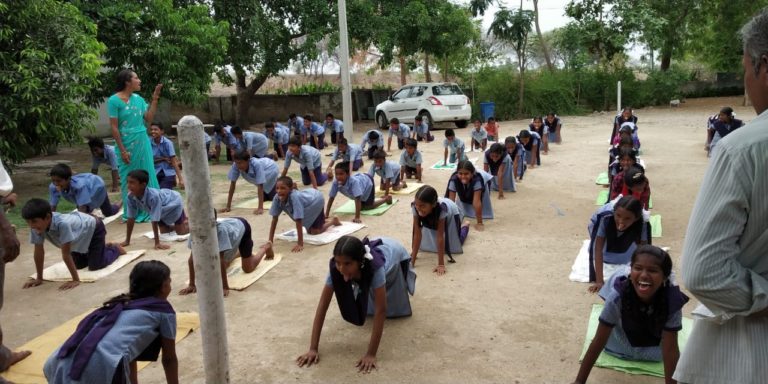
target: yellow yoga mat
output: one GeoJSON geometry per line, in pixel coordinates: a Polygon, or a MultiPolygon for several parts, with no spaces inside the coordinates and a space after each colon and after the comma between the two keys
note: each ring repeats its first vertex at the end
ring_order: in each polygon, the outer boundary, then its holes
{"type": "MultiPolygon", "coordinates": [[[[43,367],[45,362],[54,350],[64,343],[75,330],[79,322],[93,310],[90,310],[58,326],[20,346],[17,350],[28,350],[33,352],[30,356],[18,363],[12,366],[1,376],[10,382],[29,384],[43,384],[47,383],[43,373],[43,367]]],[[[197,313],[185,313],[177,312],[177,325],[176,342],[178,343],[200,327],[199,317],[197,313]]],[[[139,371],[147,366],[152,362],[138,362],[139,371]]]]}
{"type": "MultiPolygon", "coordinates": [[[[243,201],[239,203],[235,204],[235,208],[243,208],[256,209],[258,208],[259,198],[257,197],[255,198],[243,201]]],[[[271,206],[272,202],[270,201],[265,201],[263,205],[263,209],[268,210],[271,206]]]]}
{"type": "Polygon", "coordinates": [[[275,254],[274,258],[271,260],[262,259],[256,269],[250,273],[243,272],[241,264],[242,258],[238,258],[231,263],[227,269],[227,279],[230,290],[231,289],[240,291],[245,289],[254,283],[282,261],[282,254],[275,254]]]}
{"type": "MultiPolygon", "coordinates": [[[[134,250],[122,255],[111,264],[104,268],[99,270],[91,271],[86,269],[78,270],[78,276],[81,282],[94,282],[111,274],[145,254],[145,250],[134,250]]],[[[72,280],[70,273],[63,261],[54,264],[44,269],[43,274],[43,280],[50,281],[64,282],[72,280]]],[[[29,277],[34,279],[37,275],[32,273],[29,277]]]]}

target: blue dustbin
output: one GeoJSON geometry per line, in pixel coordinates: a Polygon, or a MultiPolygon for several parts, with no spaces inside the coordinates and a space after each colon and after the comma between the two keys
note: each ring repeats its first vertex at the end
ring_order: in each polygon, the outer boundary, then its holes
{"type": "Polygon", "coordinates": [[[490,117],[495,117],[494,112],[495,114],[495,103],[493,102],[482,102],[478,105],[480,105],[480,109],[481,117],[484,123],[490,117]]]}

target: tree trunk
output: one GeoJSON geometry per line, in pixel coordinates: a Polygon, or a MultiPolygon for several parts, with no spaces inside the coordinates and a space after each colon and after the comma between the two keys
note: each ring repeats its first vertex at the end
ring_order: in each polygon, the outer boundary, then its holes
{"type": "MultiPolygon", "coordinates": [[[[521,63],[519,66],[519,74],[520,78],[519,83],[519,92],[518,99],[519,97],[518,106],[518,118],[523,117],[524,101],[524,84],[525,86],[524,77],[524,67],[521,63]]],[[[520,60],[520,57],[517,58],[520,60]]]]}
{"type": "Polygon", "coordinates": [[[408,70],[406,65],[406,61],[404,57],[405,56],[400,55],[398,58],[400,67],[400,78],[401,86],[406,84],[407,82],[407,76],[408,70]]]}
{"type": "Polygon", "coordinates": [[[443,81],[446,82],[450,81],[449,80],[449,60],[447,56],[444,59],[443,77],[443,81]]]}
{"type": "Polygon", "coordinates": [[[672,49],[671,43],[665,43],[660,53],[661,54],[660,71],[667,71],[670,67],[671,63],[672,49]]]}
{"type": "Polygon", "coordinates": [[[269,76],[265,74],[259,74],[246,85],[246,76],[244,71],[236,71],[237,100],[236,113],[236,124],[246,131],[250,126],[250,122],[248,114],[251,104],[251,98],[256,92],[265,82],[269,76]]]}
{"type": "Polygon", "coordinates": [[[550,72],[554,72],[554,68],[551,60],[549,50],[546,42],[542,34],[540,27],[539,21],[538,0],[533,0],[534,10],[534,17],[535,27],[541,46],[546,63],[548,68],[550,72]]]}
{"type": "Polygon", "coordinates": [[[425,82],[432,82],[432,80],[430,70],[430,64],[429,55],[425,53],[424,62],[425,82]]]}

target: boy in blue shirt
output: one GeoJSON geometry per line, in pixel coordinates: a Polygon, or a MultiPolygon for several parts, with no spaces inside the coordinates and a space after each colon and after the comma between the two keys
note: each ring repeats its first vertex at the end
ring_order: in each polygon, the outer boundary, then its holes
{"type": "Polygon", "coordinates": [[[257,132],[247,131],[243,131],[238,125],[232,128],[231,132],[238,141],[239,145],[238,144],[239,151],[244,151],[251,155],[252,157],[261,158],[266,156],[268,148],[268,138],[263,134],[257,132]]]}
{"type": "Polygon", "coordinates": [[[119,177],[116,153],[113,145],[106,145],[102,139],[97,137],[93,137],[89,139],[88,143],[92,156],[92,163],[91,172],[96,175],[98,175],[98,169],[101,164],[105,164],[110,168],[112,183],[111,192],[119,192],[119,177]]]}
{"type": "Polygon", "coordinates": [[[395,191],[400,190],[401,188],[401,181],[400,166],[394,162],[386,160],[386,153],[382,150],[377,150],[374,154],[374,163],[370,168],[368,174],[372,177],[378,174],[381,178],[380,189],[384,191],[385,196],[389,195],[390,188],[395,191]]]}
{"type": "Polygon", "coordinates": [[[423,117],[421,115],[417,115],[414,120],[413,130],[415,134],[415,138],[419,141],[431,142],[434,140],[434,136],[429,133],[429,125],[423,121],[423,117]]]}
{"type": "Polygon", "coordinates": [[[168,189],[158,189],[147,187],[150,175],[144,170],[139,169],[130,172],[127,177],[128,200],[126,204],[126,216],[128,217],[126,229],[126,240],[120,245],[125,246],[130,245],[130,240],[135,222],[135,218],[139,210],[149,212],[154,236],[155,248],[160,250],[169,249],[169,245],[160,243],[160,233],[169,233],[174,230],[179,236],[189,233],[188,222],[183,207],[183,201],[180,194],[176,191],[168,189]]]}
{"type": "Polygon", "coordinates": [[[342,120],[335,119],[333,113],[328,113],[326,116],[324,126],[325,130],[331,130],[331,142],[336,145],[340,139],[344,138],[344,128],[342,120]]]}
{"type": "Polygon", "coordinates": [[[405,140],[405,151],[401,152],[400,163],[401,169],[399,174],[406,175],[402,182],[402,188],[406,188],[407,186],[405,178],[416,178],[417,183],[421,183],[422,175],[422,162],[423,162],[421,153],[417,149],[418,142],[414,139],[410,138],[405,140]]]}
{"type": "Polygon", "coordinates": [[[288,152],[286,156],[285,163],[281,176],[286,176],[290,164],[294,160],[300,164],[300,169],[302,177],[302,181],[304,185],[311,185],[316,189],[327,181],[327,175],[322,172],[322,156],[318,150],[308,145],[301,145],[301,140],[298,136],[294,136],[289,139],[288,152]]]}
{"type": "Polygon", "coordinates": [[[247,182],[257,186],[259,202],[257,209],[254,210],[254,214],[262,214],[264,201],[272,201],[275,194],[275,184],[278,177],[278,167],[276,162],[270,158],[254,158],[245,152],[240,152],[235,155],[235,160],[228,174],[230,185],[226,207],[221,212],[230,212],[232,199],[238,178],[242,176],[247,182]]]}
{"type": "Polygon", "coordinates": [[[306,138],[303,143],[306,144],[309,140],[309,145],[317,149],[324,149],[326,145],[324,140],[325,138],[325,128],[321,125],[313,121],[313,116],[308,114],[304,116],[304,126],[306,134],[306,138]]]}
{"type": "Polygon", "coordinates": [[[306,128],[305,130],[304,120],[302,117],[298,116],[294,113],[289,114],[289,119],[286,124],[291,132],[291,136],[299,136],[304,138],[306,134],[306,128]]]}
{"type": "Polygon", "coordinates": [[[374,129],[366,132],[363,136],[361,144],[361,150],[365,151],[367,145],[367,153],[369,160],[373,159],[373,155],[377,150],[382,149],[383,151],[383,136],[381,132],[374,129]]]}
{"type": "Polygon", "coordinates": [[[407,125],[399,122],[399,119],[393,117],[390,121],[390,125],[387,146],[387,152],[391,151],[391,145],[392,137],[396,135],[397,137],[397,141],[398,149],[402,150],[404,147],[404,139],[411,137],[410,127],[407,125]]]}
{"type": "Polygon", "coordinates": [[[151,144],[154,160],[154,167],[160,188],[173,189],[177,184],[176,180],[178,176],[178,184],[180,188],[184,188],[183,177],[175,151],[173,142],[164,135],[164,126],[159,122],[155,122],[150,125],[151,144]]]}
{"type": "Polygon", "coordinates": [[[41,285],[43,280],[43,271],[45,251],[44,246],[45,239],[49,240],[53,245],[61,249],[63,261],[71,275],[72,281],[66,282],[59,287],[60,290],[68,290],[76,287],[80,283],[77,270],[87,267],[91,270],[99,270],[111,264],[121,255],[127,252],[119,245],[105,243],[106,230],[102,221],[96,217],[80,212],[74,212],[65,214],[53,212],[50,204],[43,199],[33,198],[28,201],[22,209],[22,216],[30,227],[30,241],[34,246],[34,259],[36,270],[36,278],[28,281],[24,284],[23,289],[41,285]]]}
{"type": "Polygon", "coordinates": [[[219,161],[222,142],[226,148],[226,160],[231,162],[232,156],[238,149],[239,144],[237,140],[231,132],[232,127],[218,122],[213,129],[214,148],[213,153],[216,160],[219,161]]]}
{"type": "Polygon", "coordinates": [[[267,138],[273,142],[273,148],[279,158],[285,158],[290,134],[288,127],[273,121],[265,124],[265,134],[267,138]]]}
{"type": "Polygon", "coordinates": [[[52,209],[55,213],[60,197],[75,204],[80,212],[91,213],[94,209],[99,208],[104,216],[107,217],[117,214],[121,207],[121,203],[111,204],[103,180],[97,175],[86,173],[73,175],[70,167],[65,164],[61,163],[54,166],[50,171],[51,183],[49,186],[49,198],[52,209]]]}
{"type": "Polygon", "coordinates": [[[444,161],[443,165],[446,166],[449,159],[451,163],[457,163],[461,161],[467,160],[465,152],[465,145],[463,141],[455,136],[453,129],[447,129],[445,132],[445,136],[446,138],[443,143],[444,149],[444,161]]]}
{"type": "Polygon", "coordinates": [[[361,147],[355,144],[348,144],[346,138],[341,137],[338,142],[337,147],[332,154],[332,158],[326,172],[329,180],[333,180],[334,174],[333,167],[337,159],[343,162],[347,162],[349,167],[349,174],[352,174],[353,171],[357,171],[363,165],[362,154],[363,152],[361,147]]]}

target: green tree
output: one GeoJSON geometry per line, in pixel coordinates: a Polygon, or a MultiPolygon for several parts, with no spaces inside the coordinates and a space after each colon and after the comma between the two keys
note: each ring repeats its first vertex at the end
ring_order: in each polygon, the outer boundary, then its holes
{"type": "MultiPolygon", "coordinates": [[[[466,60],[460,55],[468,53],[467,46],[475,39],[479,37],[479,32],[466,9],[445,0],[422,0],[422,2],[411,2],[408,7],[418,4],[418,10],[411,10],[409,14],[413,20],[418,20],[419,28],[412,28],[417,32],[415,41],[416,49],[424,53],[427,57],[431,56],[437,59],[438,67],[442,70],[443,78],[446,82],[452,69],[450,59],[466,60]]],[[[428,64],[425,64],[425,72],[429,70],[428,64]]]]}
{"type": "Polygon", "coordinates": [[[580,40],[596,62],[612,60],[614,56],[624,52],[624,47],[629,38],[629,31],[624,24],[624,20],[618,14],[616,5],[619,0],[572,0],[566,7],[566,15],[574,19],[571,29],[578,34],[580,40]]]}
{"type": "Polygon", "coordinates": [[[125,67],[132,67],[146,85],[141,92],[148,98],[157,83],[164,83],[163,97],[186,103],[197,103],[204,99],[208,93],[212,82],[212,75],[224,62],[224,56],[227,44],[227,23],[213,21],[207,5],[195,5],[194,1],[150,0],[142,0],[118,2],[105,0],[73,0],[81,11],[98,25],[98,39],[106,45],[104,72],[102,76],[103,90],[93,96],[100,99],[113,93],[115,74],[125,67]]]}
{"type": "Polygon", "coordinates": [[[712,0],[701,1],[701,6],[704,11],[700,17],[693,19],[691,37],[689,43],[690,51],[700,60],[713,70],[724,72],[741,72],[742,44],[739,37],[738,32],[745,23],[762,8],[768,6],[768,0],[732,0],[727,2],[712,0]]]}
{"type": "Polygon", "coordinates": [[[96,38],[96,26],[86,18],[73,5],[54,0],[29,0],[25,1],[0,1],[0,66],[0,145],[0,157],[10,165],[21,163],[30,154],[26,151],[42,152],[59,144],[77,142],[81,128],[92,126],[96,114],[93,106],[82,102],[99,88],[100,55],[104,52],[104,47],[96,38]]]}
{"type": "Polygon", "coordinates": [[[225,65],[217,73],[221,82],[227,84],[235,83],[237,90],[237,101],[236,114],[237,124],[245,128],[251,124],[248,114],[253,96],[267,79],[288,68],[292,62],[306,52],[317,52],[316,43],[330,33],[333,27],[337,26],[336,3],[319,0],[213,0],[214,15],[217,20],[226,21],[229,26],[229,33],[225,65]]]}
{"type": "Polygon", "coordinates": [[[532,30],[532,25],[534,16],[532,11],[522,9],[522,0],[519,9],[513,10],[502,8],[495,14],[494,19],[489,29],[488,33],[493,35],[513,46],[518,59],[519,81],[518,115],[522,115],[524,106],[524,73],[527,60],[526,55],[529,34],[532,30]]]}

